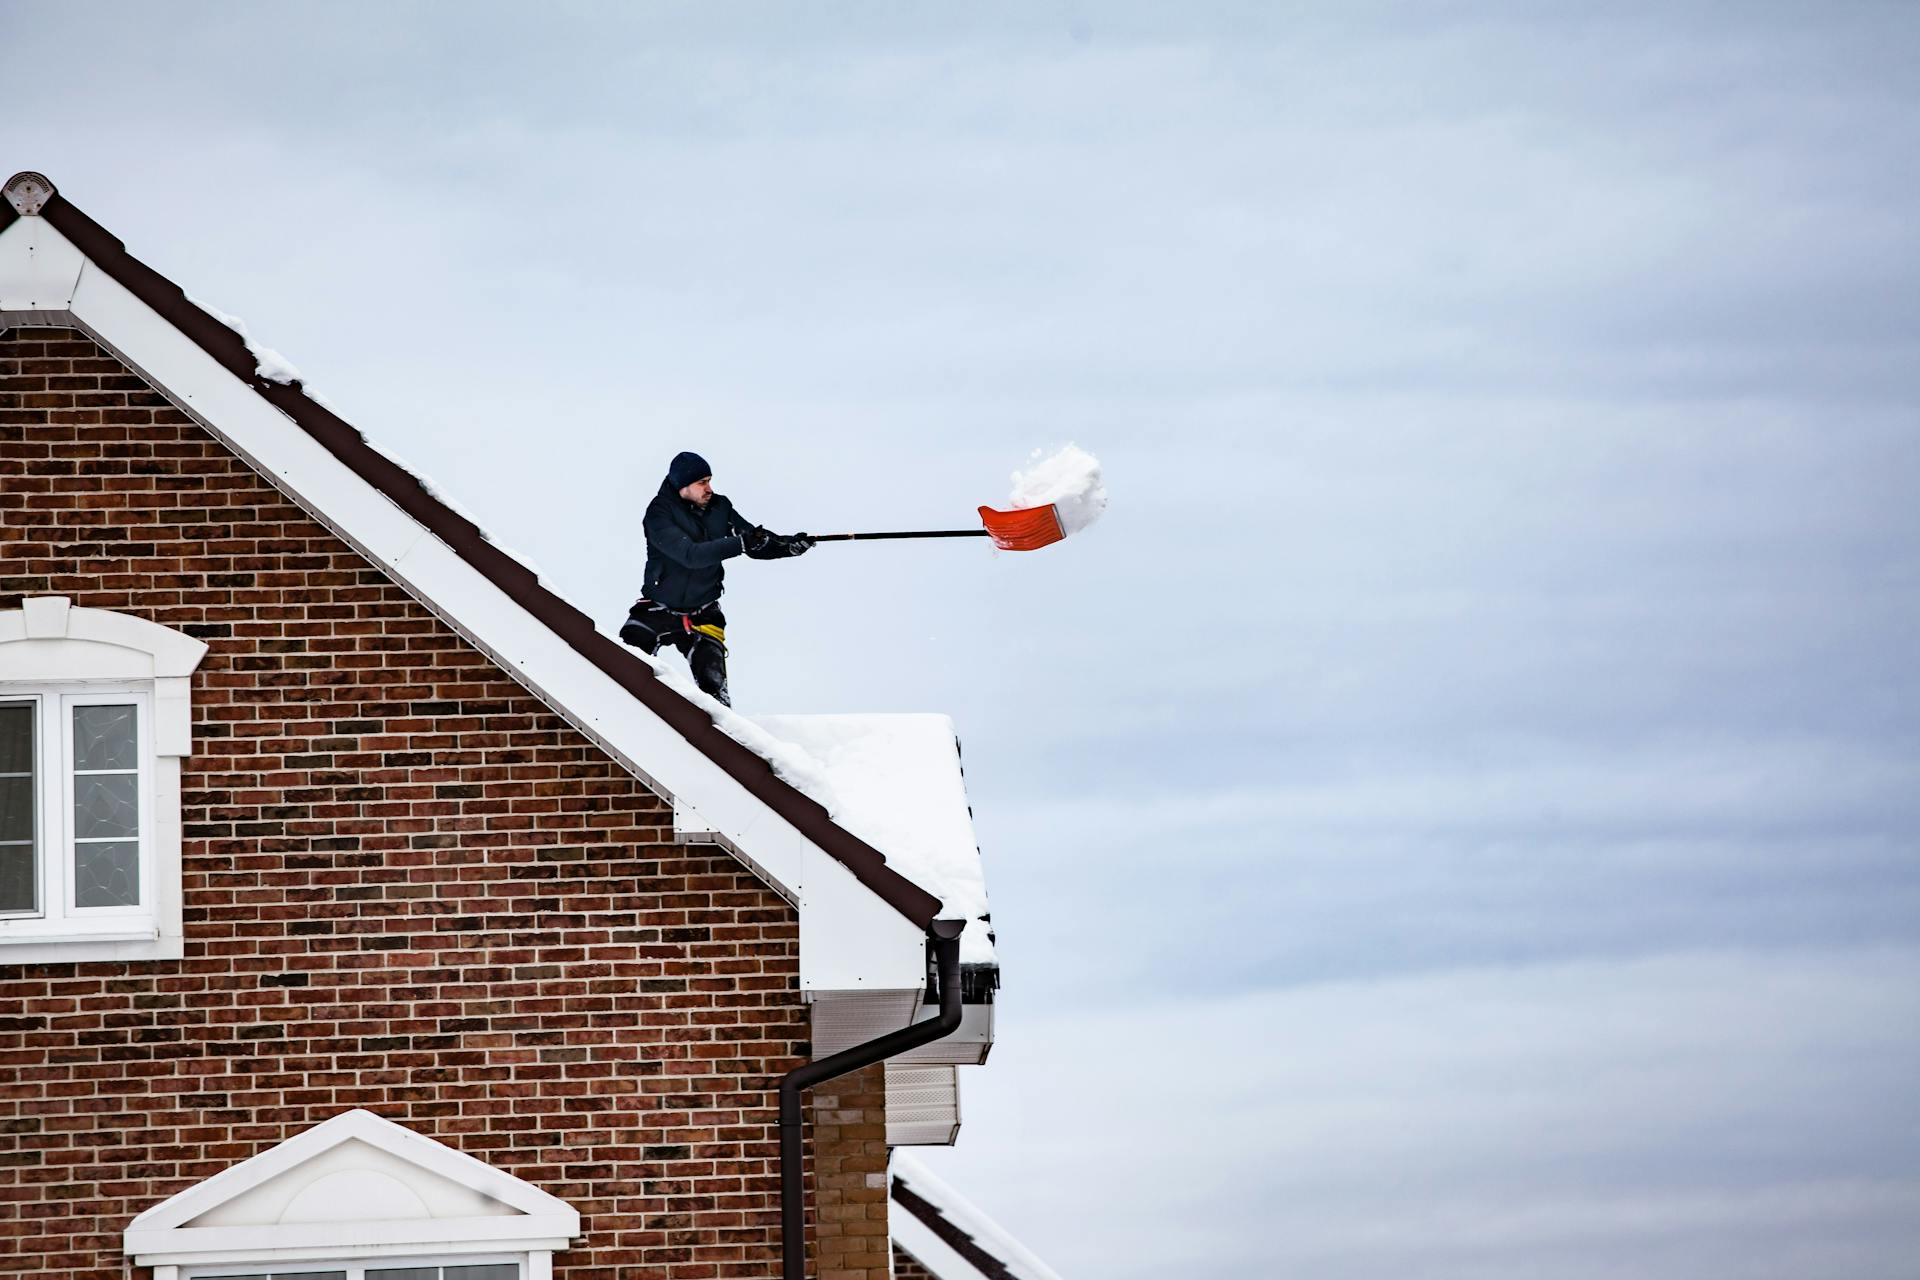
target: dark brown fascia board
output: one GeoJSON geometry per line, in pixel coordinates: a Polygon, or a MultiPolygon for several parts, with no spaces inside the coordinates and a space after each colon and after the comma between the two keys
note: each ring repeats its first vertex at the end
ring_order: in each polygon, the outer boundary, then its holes
{"type": "Polygon", "coordinates": [[[898,1176],[890,1178],[890,1193],[893,1200],[904,1207],[989,1280],[1018,1280],[1003,1261],[990,1254],[972,1237],[946,1217],[939,1208],[914,1192],[898,1176]]]}
{"type": "MultiPolygon", "coordinates": [[[[597,631],[589,617],[543,587],[535,574],[487,541],[478,527],[437,500],[413,475],[371,446],[360,432],[304,392],[299,383],[280,384],[256,374],[257,360],[239,334],[189,300],[181,287],[130,255],[123,243],[56,191],[40,213],[88,258],[311,436],[345,465],[389,498],[600,670],[609,676],[814,844],[847,867],[859,881],[919,928],[926,929],[940,912],[940,900],[888,866],[883,854],[832,821],[824,807],[777,777],[768,761],[717,729],[709,715],[661,681],[644,661],[597,631]]],[[[0,200],[0,231],[21,215],[0,200]]]]}

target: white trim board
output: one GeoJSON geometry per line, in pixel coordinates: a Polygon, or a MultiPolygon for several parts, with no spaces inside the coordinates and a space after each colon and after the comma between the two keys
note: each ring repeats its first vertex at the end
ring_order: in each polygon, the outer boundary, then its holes
{"type": "MultiPolygon", "coordinates": [[[[890,1161],[890,1176],[932,1206],[949,1225],[971,1239],[974,1244],[1018,1280],[1061,1280],[1057,1273],[964,1196],[933,1174],[926,1165],[905,1151],[895,1151],[890,1161]]],[[[903,1203],[893,1198],[890,1187],[888,1213],[889,1235],[943,1280],[976,1280],[982,1274],[903,1203]]]]}
{"type": "Polygon", "coordinates": [[[580,1215],[570,1205],[531,1184],[366,1110],[356,1109],[335,1117],[219,1173],[139,1214],[124,1232],[124,1250],[138,1266],[188,1266],[262,1259],[350,1258],[450,1252],[561,1250],[580,1234],[580,1215]]]}

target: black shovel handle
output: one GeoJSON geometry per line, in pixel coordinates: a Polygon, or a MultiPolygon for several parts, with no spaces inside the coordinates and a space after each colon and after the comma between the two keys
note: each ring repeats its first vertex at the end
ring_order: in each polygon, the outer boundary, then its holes
{"type": "Polygon", "coordinates": [[[987,530],[981,529],[961,530],[907,531],[846,533],[810,535],[813,542],[894,539],[973,537],[985,537],[990,536],[987,530]]]}

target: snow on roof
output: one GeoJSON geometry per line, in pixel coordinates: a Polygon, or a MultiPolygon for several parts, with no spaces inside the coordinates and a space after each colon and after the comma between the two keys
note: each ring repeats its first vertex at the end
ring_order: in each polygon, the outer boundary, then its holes
{"type": "Polygon", "coordinates": [[[826,714],[753,716],[750,722],[785,748],[775,760],[777,771],[807,775],[788,779],[826,806],[836,822],[883,853],[891,866],[945,903],[942,916],[962,916],[969,922],[962,936],[961,963],[990,965],[994,959],[983,870],[966,793],[958,742],[951,719],[941,714],[826,714]]]}
{"type": "Polygon", "coordinates": [[[889,1211],[890,1236],[943,1280],[1003,1280],[1061,1280],[1060,1276],[987,1215],[903,1150],[895,1149],[891,1163],[893,1205],[889,1211]],[[900,1193],[903,1186],[911,1198],[903,1200],[900,1193]]]}
{"type": "Polygon", "coordinates": [[[256,361],[256,374],[275,382],[287,384],[303,380],[299,370],[277,351],[258,342],[250,333],[244,320],[191,295],[187,295],[189,301],[237,333],[243,340],[256,361]]]}

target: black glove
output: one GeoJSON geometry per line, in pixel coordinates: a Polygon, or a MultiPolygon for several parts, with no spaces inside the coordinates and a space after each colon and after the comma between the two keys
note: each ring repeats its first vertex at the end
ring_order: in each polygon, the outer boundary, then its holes
{"type": "Polygon", "coordinates": [[[815,544],[814,540],[805,533],[797,533],[781,539],[781,548],[787,556],[799,556],[812,548],[815,544]]]}
{"type": "Polygon", "coordinates": [[[771,534],[768,530],[756,526],[748,529],[741,535],[743,548],[748,555],[757,557],[767,555],[774,545],[776,535],[771,534]]]}

